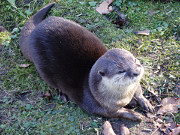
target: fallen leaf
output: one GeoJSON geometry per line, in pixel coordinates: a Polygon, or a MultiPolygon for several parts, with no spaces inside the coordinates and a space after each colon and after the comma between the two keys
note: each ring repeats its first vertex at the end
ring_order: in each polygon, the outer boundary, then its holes
{"type": "Polygon", "coordinates": [[[98,22],[99,22],[99,18],[97,18],[93,21],[98,22]]]}
{"type": "Polygon", "coordinates": [[[116,25],[117,25],[118,28],[122,28],[122,26],[124,26],[126,22],[127,21],[120,18],[117,18],[111,22],[116,25]]]}
{"type": "Polygon", "coordinates": [[[138,35],[149,35],[150,34],[150,30],[144,30],[142,31],[135,31],[134,33],[138,35]]]}
{"type": "Polygon", "coordinates": [[[42,96],[46,98],[47,98],[48,102],[52,97],[49,91],[46,91],[44,95],[42,96]]]}
{"type": "Polygon", "coordinates": [[[125,25],[127,21],[124,14],[120,12],[118,8],[115,6],[113,6],[113,8],[116,12],[118,15],[115,19],[115,20],[112,21],[112,23],[117,25],[118,28],[123,28],[121,27],[125,25]]]}
{"type": "Polygon", "coordinates": [[[106,121],[103,126],[104,129],[103,132],[104,135],[116,135],[112,128],[112,127],[109,121],[106,121]]]}
{"type": "Polygon", "coordinates": [[[180,127],[177,127],[173,129],[172,130],[174,134],[172,135],[179,135],[180,133],[180,127]]]}
{"type": "Polygon", "coordinates": [[[163,132],[163,133],[168,135],[169,133],[170,135],[170,131],[167,127],[163,127],[159,129],[163,132]]]}
{"type": "Polygon", "coordinates": [[[4,32],[7,31],[3,26],[0,26],[0,32],[4,32]]]}
{"type": "Polygon", "coordinates": [[[108,6],[114,1],[112,0],[107,0],[103,2],[96,8],[96,11],[100,13],[101,14],[107,14],[111,12],[112,10],[113,12],[112,6],[108,6]]]}
{"type": "Polygon", "coordinates": [[[106,0],[107,2],[108,4],[109,2],[109,6],[114,0],[106,0]]]}
{"type": "Polygon", "coordinates": [[[18,64],[19,67],[25,68],[30,66],[30,64],[18,64]]]}
{"type": "Polygon", "coordinates": [[[151,113],[148,113],[146,114],[148,118],[152,119],[156,117],[155,115],[151,113]]]}
{"type": "Polygon", "coordinates": [[[178,106],[180,103],[180,98],[168,97],[166,98],[164,98],[161,103],[162,107],[158,110],[157,114],[172,113],[178,113],[178,106]]]}
{"type": "Polygon", "coordinates": [[[81,130],[84,130],[84,126],[85,128],[89,123],[89,121],[84,121],[83,123],[82,121],[80,128],[81,126],[81,130]]]}
{"type": "Polygon", "coordinates": [[[89,123],[89,121],[84,121],[82,124],[83,127],[86,127],[89,123]]]}
{"type": "Polygon", "coordinates": [[[171,130],[177,127],[177,124],[175,122],[171,122],[171,123],[164,124],[167,128],[171,129],[171,130]]]}
{"type": "Polygon", "coordinates": [[[157,118],[156,122],[161,123],[159,124],[163,124],[163,120],[159,118],[157,118]]]}
{"type": "MultiPolygon", "coordinates": [[[[151,122],[155,125],[154,126],[159,128],[162,127],[163,121],[159,118],[157,117],[151,120],[154,120],[151,122]]],[[[150,119],[151,119],[151,118],[150,117],[150,119]]]]}
{"type": "Polygon", "coordinates": [[[174,122],[170,122],[172,123],[163,124],[163,127],[159,129],[166,134],[171,135],[179,135],[180,131],[180,128],[178,124],[174,122]]]}
{"type": "Polygon", "coordinates": [[[130,133],[129,129],[125,126],[124,125],[123,123],[120,127],[120,134],[123,135],[130,135],[130,133]]]}

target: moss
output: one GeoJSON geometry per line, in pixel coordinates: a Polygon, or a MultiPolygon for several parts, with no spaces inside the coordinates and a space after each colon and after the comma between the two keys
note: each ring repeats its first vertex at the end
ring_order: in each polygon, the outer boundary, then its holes
{"type": "MultiPolygon", "coordinates": [[[[0,24],[4,26],[10,32],[0,33],[0,40],[3,44],[3,46],[0,50],[0,92],[0,132],[3,134],[96,134],[97,132],[102,133],[103,118],[90,115],[83,111],[73,103],[65,104],[59,101],[57,93],[42,80],[36,70],[34,65],[30,62],[26,61],[19,49],[18,38],[22,27],[29,17],[37,11],[43,6],[50,2],[45,0],[27,1],[24,5],[22,0],[17,5],[17,10],[6,1],[4,1],[0,4],[2,8],[0,9],[2,18],[0,24]],[[42,98],[43,93],[47,91],[49,90],[53,92],[53,99],[50,101],[42,98]],[[27,63],[31,65],[26,68],[19,67],[18,64],[27,64],[27,63]],[[24,17],[21,13],[25,15],[24,17]]],[[[117,14],[116,11],[110,14],[108,19],[95,11],[96,6],[101,2],[97,1],[92,1],[88,0],[84,1],[80,0],[66,1],[60,0],[51,11],[49,15],[60,16],[75,21],[97,35],[105,44],[109,49],[114,48],[124,48],[132,52],[141,62],[145,68],[145,74],[141,82],[144,90],[152,89],[169,97],[178,83],[180,78],[180,68],[179,64],[180,54],[179,28],[180,18],[179,11],[180,3],[173,1],[167,3],[133,0],[134,1],[120,0],[114,1],[113,5],[118,7],[120,11],[124,13],[128,19],[128,24],[121,29],[118,29],[111,21],[116,18],[117,14]],[[132,31],[148,29],[152,31],[149,36],[135,35],[132,31]]],[[[178,114],[175,120],[179,123],[178,114]]],[[[147,96],[150,93],[145,92],[147,96]]]]}

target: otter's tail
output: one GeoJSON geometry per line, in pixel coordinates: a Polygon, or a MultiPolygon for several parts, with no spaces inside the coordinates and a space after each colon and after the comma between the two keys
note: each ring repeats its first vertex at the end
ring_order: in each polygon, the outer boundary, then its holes
{"type": "Polygon", "coordinates": [[[22,52],[26,59],[30,60],[31,62],[32,60],[29,48],[29,37],[31,33],[34,29],[36,26],[37,25],[45,18],[48,12],[51,8],[52,7],[54,6],[55,2],[51,3],[41,9],[28,20],[21,32],[19,40],[20,48],[22,52]]]}

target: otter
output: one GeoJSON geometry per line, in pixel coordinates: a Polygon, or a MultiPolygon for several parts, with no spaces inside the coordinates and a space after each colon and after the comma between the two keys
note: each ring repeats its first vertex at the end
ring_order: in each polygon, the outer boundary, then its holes
{"type": "Polygon", "coordinates": [[[53,17],[51,16],[45,19],[47,13],[55,3],[50,3],[39,11],[28,20],[21,32],[19,41],[21,50],[26,59],[33,62],[41,77],[51,86],[56,88],[79,106],[90,114],[94,114],[110,118],[125,118],[133,120],[141,120],[143,116],[139,113],[135,112],[134,110],[125,108],[125,106],[134,101],[138,103],[145,111],[153,112],[153,108],[147,99],[143,96],[140,81],[144,72],[144,68],[134,56],[128,51],[124,49],[114,49],[108,50],[96,36],[85,28],[74,22],[60,17],[53,17]]]}

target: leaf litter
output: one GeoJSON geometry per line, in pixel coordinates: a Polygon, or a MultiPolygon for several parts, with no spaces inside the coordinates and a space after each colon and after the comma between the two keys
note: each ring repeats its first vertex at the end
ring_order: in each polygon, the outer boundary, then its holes
{"type": "Polygon", "coordinates": [[[149,35],[150,34],[150,30],[144,30],[142,31],[135,31],[134,33],[138,35],[149,35]]]}
{"type": "Polygon", "coordinates": [[[113,129],[112,130],[112,126],[109,121],[105,121],[105,122],[103,126],[104,129],[103,132],[104,135],[116,135],[113,129]]]}
{"type": "Polygon", "coordinates": [[[112,11],[113,11],[112,5],[111,7],[110,4],[114,1],[112,0],[107,0],[103,2],[96,8],[96,11],[100,13],[101,14],[107,14],[111,12],[112,11]]]}
{"type": "Polygon", "coordinates": [[[180,105],[180,98],[168,97],[166,98],[164,98],[161,103],[162,107],[158,110],[157,114],[172,113],[178,113],[178,105],[180,105]]]}
{"type": "MultiPolygon", "coordinates": [[[[160,105],[161,106],[157,112],[158,113],[154,114],[147,113],[147,117],[148,117],[150,122],[154,124],[154,125],[156,129],[150,134],[156,134],[158,130],[162,131],[163,133],[172,135],[176,135],[180,134],[180,125],[174,122],[172,116],[173,115],[165,115],[168,114],[178,113],[178,106],[180,106],[180,98],[168,97],[163,99],[160,105]],[[164,117],[166,117],[166,121],[165,122],[164,117]]],[[[113,11],[114,8],[115,10],[121,18],[125,20],[125,15],[119,12],[115,6],[115,8],[111,6],[110,6],[113,1],[114,0],[107,0],[102,3],[96,8],[96,11],[103,15],[104,14],[108,14],[113,11]],[[121,16],[123,15],[123,17],[121,16]]],[[[105,121],[104,125],[103,126],[104,129],[103,132],[104,135],[116,135],[109,121],[105,121]]],[[[146,35],[146,36],[150,35],[150,30],[146,29],[148,30],[136,31],[134,31],[134,34],[141,35],[146,35]]],[[[129,129],[123,125],[120,126],[120,131],[118,132],[122,132],[119,134],[130,134],[129,131],[129,129]]],[[[153,10],[150,14],[151,16],[155,14],[153,10]]],[[[118,24],[114,23],[115,24],[117,25],[118,24]]]]}
{"type": "Polygon", "coordinates": [[[18,64],[19,67],[25,68],[30,66],[30,64],[18,64]]]}
{"type": "MultiPolygon", "coordinates": [[[[161,106],[157,112],[156,114],[152,114],[148,113],[147,116],[147,117],[151,119],[151,121],[157,129],[158,130],[154,130],[156,131],[159,130],[163,132],[164,134],[175,135],[179,135],[180,133],[180,125],[178,123],[174,122],[174,117],[173,113],[178,113],[178,106],[180,103],[180,98],[171,97],[167,97],[162,100],[160,106],[161,104],[161,106]]],[[[155,132],[152,133],[155,135],[155,132]]]]}
{"type": "MultiPolygon", "coordinates": [[[[144,127],[147,126],[150,128],[144,128],[143,132],[140,133],[144,133],[151,132],[151,135],[155,135],[160,133],[157,132],[161,132],[165,134],[172,135],[179,135],[180,133],[180,126],[178,123],[174,122],[174,117],[173,113],[178,113],[177,108],[178,110],[178,106],[180,103],[180,98],[171,97],[167,97],[162,100],[160,105],[161,105],[156,114],[148,113],[146,114],[147,118],[146,117],[145,121],[147,125],[144,125],[144,127]],[[176,110],[175,108],[176,106],[176,110]]],[[[112,126],[111,123],[109,121],[105,121],[104,125],[103,126],[103,134],[106,135],[111,135],[122,134],[126,135],[130,134],[128,127],[129,129],[130,127],[126,124],[128,123],[124,124],[118,124],[118,127],[114,127],[114,123],[112,126]],[[118,132],[113,130],[113,128],[115,129],[119,128],[118,132]],[[124,126],[126,125],[129,127],[124,126]]],[[[141,126],[143,126],[142,123],[141,126]]],[[[122,123],[124,123],[123,121],[122,123]]]]}

